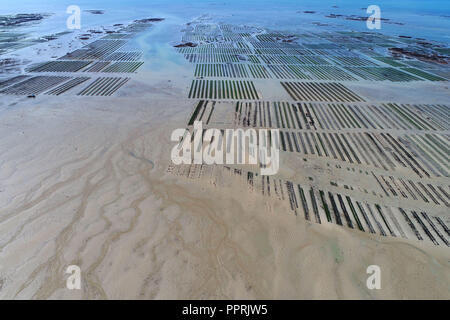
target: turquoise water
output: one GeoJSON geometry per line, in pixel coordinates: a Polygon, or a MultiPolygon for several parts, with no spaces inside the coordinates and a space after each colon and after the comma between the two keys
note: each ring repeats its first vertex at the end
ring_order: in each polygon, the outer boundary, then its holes
{"type": "Polygon", "coordinates": [[[366,16],[366,12],[360,8],[373,4],[378,5],[381,9],[382,17],[398,22],[404,23],[404,26],[382,23],[382,28],[379,32],[392,35],[405,35],[450,43],[450,0],[409,0],[405,1],[380,0],[376,1],[352,0],[284,0],[272,1],[264,0],[236,1],[212,1],[208,0],[186,1],[174,0],[170,1],[162,0],[129,0],[125,1],[111,0],[81,0],[77,1],[69,0],[1,0],[0,14],[32,12],[50,12],[54,14],[47,22],[41,23],[38,31],[42,32],[57,28],[61,31],[65,30],[66,9],[68,5],[76,4],[83,9],[106,9],[106,15],[94,15],[87,13],[82,14],[82,26],[87,27],[102,24],[111,24],[148,16],[160,16],[169,17],[175,21],[185,22],[202,14],[211,14],[215,19],[239,23],[243,23],[266,26],[276,29],[297,31],[304,29],[318,29],[311,22],[318,22],[332,24],[336,29],[349,30],[369,31],[364,22],[325,18],[329,13],[366,16]],[[316,11],[316,14],[310,14],[298,13],[307,10],[316,11]],[[332,8],[335,4],[339,8],[332,8]]]}

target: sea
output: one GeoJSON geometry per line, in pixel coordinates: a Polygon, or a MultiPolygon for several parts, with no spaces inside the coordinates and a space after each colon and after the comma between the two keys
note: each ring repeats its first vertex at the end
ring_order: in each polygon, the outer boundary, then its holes
{"type": "Polygon", "coordinates": [[[174,23],[182,24],[202,15],[210,16],[215,21],[259,26],[276,30],[295,32],[308,31],[317,31],[323,28],[347,31],[352,30],[359,31],[378,32],[389,35],[401,35],[437,41],[449,45],[450,41],[450,0],[374,0],[370,1],[358,0],[247,0],[222,0],[218,1],[204,0],[192,0],[188,1],[176,0],[17,0],[0,0],[0,14],[35,13],[51,13],[49,17],[40,23],[22,27],[24,31],[37,36],[66,30],[67,8],[71,5],[78,5],[82,11],[81,20],[82,29],[87,29],[100,25],[110,25],[122,22],[129,22],[135,19],[149,17],[163,17],[174,23]],[[381,11],[381,18],[389,19],[389,24],[382,21],[380,30],[369,30],[364,21],[355,21],[336,18],[326,18],[331,14],[365,16],[369,16],[365,9],[371,5],[377,5],[381,11]],[[104,14],[98,15],[90,13],[83,10],[105,10],[104,14]],[[314,11],[314,13],[305,13],[305,11],[314,11]],[[321,27],[316,24],[327,25],[321,27]]]}

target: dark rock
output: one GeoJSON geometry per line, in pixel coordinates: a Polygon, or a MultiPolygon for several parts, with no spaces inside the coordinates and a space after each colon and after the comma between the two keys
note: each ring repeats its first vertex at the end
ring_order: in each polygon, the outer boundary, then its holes
{"type": "Polygon", "coordinates": [[[106,12],[103,10],[85,10],[83,11],[88,12],[92,14],[98,14],[96,15],[103,14],[106,12]]]}
{"type": "Polygon", "coordinates": [[[389,48],[389,51],[395,56],[401,56],[403,55],[407,57],[412,57],[420,60],[437,63],[442,64],[448,64],[448,58],[445,56],[439,55],[435,53],[428,53],[415,51],[405,48],[400,48],[392,47],[394,48],[389,48]]]}
{"type": "Polygon", "coordinates": [[[45,16],[44,14],[18,14],[14,15],[10,15],[0,16],[0,26],[13,26],[18,25],[29,22],[42,20],[46,17],[45,16]]]}
{"type": "Polygon", "coordinates": [[[136,20],[133,22],[140,23],[157,22],[159,22],[165,20],[164,18],[147,18],[145,19],[136,20]]]}
{"type": "Polygon", "coordinates": [[[190,42],[185,42],[187,43],[183,43],[176,45],[173,46],[177,48],[184,47],[196,47],[197,45],[196,43],[190,42]]]}

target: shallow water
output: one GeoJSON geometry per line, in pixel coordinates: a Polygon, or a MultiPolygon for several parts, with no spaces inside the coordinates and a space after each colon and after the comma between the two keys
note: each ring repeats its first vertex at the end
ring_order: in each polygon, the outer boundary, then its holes
{"type": "Polygon", "coordinates": [[[382,18],[386,18],[392,21],[404,23],[404,25],[382,23],[382,28],[379,32],[391,35],[407,35],[450,43],[450,1],[442,0],[423,1],[419,0],[398,1],[380,0],[376,3],[353,0],[329,1],[296,0],[270,1],[221,1],[169,1],[146,1],[142,0],[120,1],[113,1],[99,0],[94,1],[82,0],[76,2],[65,0],[48,0],[43,3],[37,0],[25,1],[3,0],[0,10],[0,14],[13,13],[50,12],[54,15],[46,21],[40,23],[38,27],[33,26],[27,30],[39,33],[46,33],[65,30],[65,21],[68,16],[66,10],[67,6],[74,4],[80,6],[82,10],[93,9],[106,9],[106,14],[99,15],[83,12],[82,17],[82,29],[101,24],[110,24],[148,16],[166,16],[170,15],[184,21],[188,21],[194,17],[204,14],[210,14],[222,19],[235,23],[257,24],[269,27],[288,30],[309,29],[318,29],[312,22],[331,24],[340,29],[352,29],[360,31],[368,31],[365,22],[326,18],[325,15],[332,13],[350,15],[367,16],[366,12],[362,8],[372,4],[377,4],[381,9],[382,18]],[[304,14],[304,10],[316,11],[316,14],[304,14]],[[338,4],[338,8],[332,7],[338,4]]]}
{"type": "Polygon", "coordinates": [[[179,34],[181,21],[175,17],[170,16],[162,23],[157,23],[150,29],[131,41],[130,42],[130,46],[135,46],[144,52],[144,57],[145,63],[143,66],[143,70],[152,70],[152,72],[164,72],[173,68],[186,67],[190,65],[183,56],[173,49],[172,43],[180,41],[180,36],[179,34]]]}

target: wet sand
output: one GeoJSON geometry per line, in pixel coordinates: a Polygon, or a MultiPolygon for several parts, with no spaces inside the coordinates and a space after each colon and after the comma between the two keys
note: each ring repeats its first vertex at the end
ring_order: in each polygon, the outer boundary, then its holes
{"type": "Polygon", "coordinates": [[[121,97],[93,99],[72,99],[40,96],[34,100],[19,97],[16,105],[9,107],[3,101],[0,125],[2,156],[0,238],[0,298],[70,299],[74,298],[93,299],[173,299],[192,298],[295,299],[406,298],[445,299],[449,297],[448,285],[450,274],[447,248],[427,246],[408,240],[386,239],[329,225],[316,225],[294,216],[282,204],[268,203],[258,196],[246,193],[245,186],[237,184],[217,188],[167,174],[169,137],[172,128],[183,127],[193,104],[185,99],[183,91],[173,97],[161,97],[161,83],[157,100],[121,97]],[[65,289],[66,266],[78,264],[82,271],[82,290],[65,289]],[[367,290],[365,283],[367,278],[366,269],[369,264],[378,264],[382,270],[382,290],[367,290]]]}

